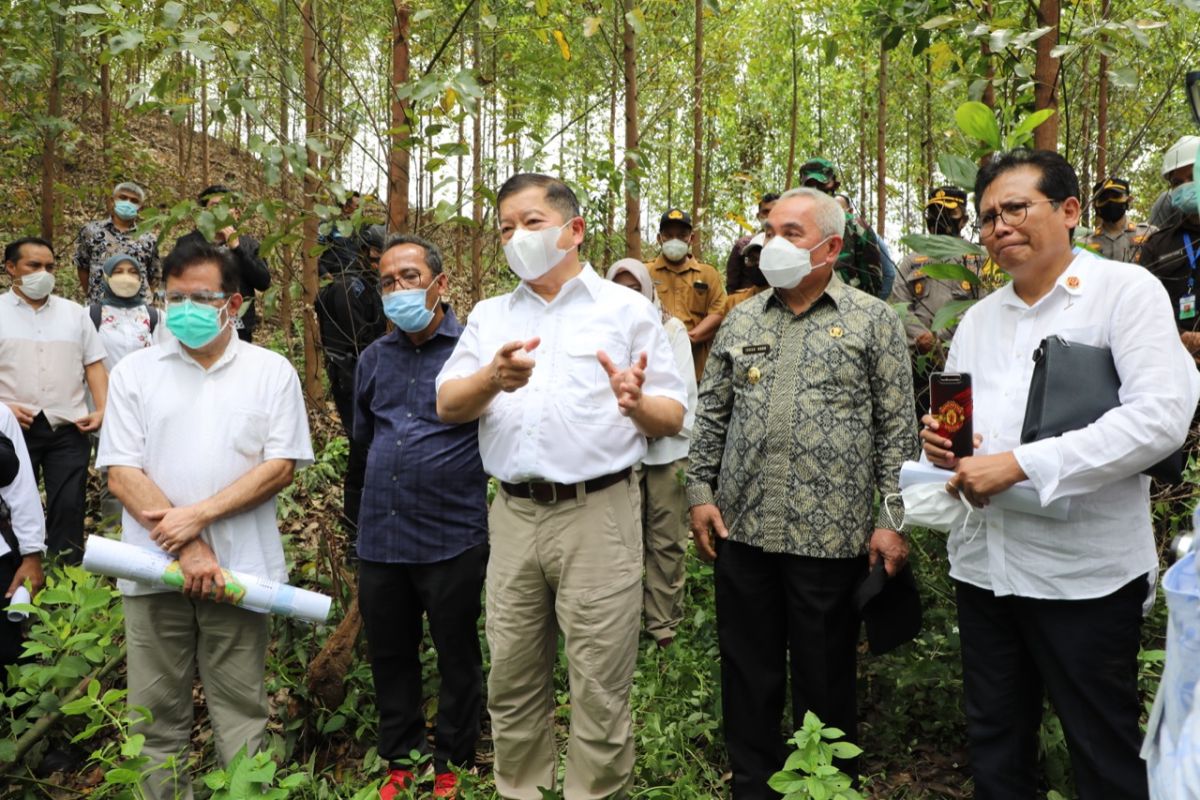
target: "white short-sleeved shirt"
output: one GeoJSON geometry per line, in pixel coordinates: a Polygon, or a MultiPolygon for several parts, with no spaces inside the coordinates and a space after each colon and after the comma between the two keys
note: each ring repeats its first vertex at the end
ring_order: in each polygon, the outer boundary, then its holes
{"type": "Polygon", "coordinates": [[[619,410],[607,375],[596,357],[601,349],[623,370],[644,351],[648,358],[643,394],[671,398],[687,408],[687,394],[658,311],[643,295],[600,278],[586,264],[579,275],[566,282],[553,300],[547,303],[523,282],[514,292],[476,304],[455,350],[436,379],[438,391],[447,380],[468,377],[490,362],[503,344],[540,337],[542,342],[530,355],[536,362],[529,384],[515,391],[497,394],[480,419],[479,442],[484,470],[504,482],[536,480],[575,483],[614,473],[639,462],[646,454],[646,439],[619,410]]]}
{"type": "MultiPolygon", "coordinates": [[[[275,459],[294,460],[298,469],[312,462],[313,454],[306,413],[297,374],[289,362],[281,356],[233,337],[220,359],[206,371],[181,349],[177,339],[132,353],[119,363],[110,377],[108,401],[96,465],[140,468],[176,507],[210,498],[264,461],[275,459]]],[[[277,524],[274,498],[256,507],[212,524],[202,534],[223,567],[282,582],[288,578],[277,524]]],[[[123,515],[123,542],[154,548],[148,533],[126,509],[123,515]]],[[[121,580],[117,586],[128,596],[162,591],[121,580]]]]}
{"type": "Polygon", "coordinates": [[[1059,498],[1072,497],[1069,518],[1059,521],[989,505],[950,532],[948,543],[952,577],[998,594],[1047,599],[1086,599],[1107,595],[1139,576],[1156,571],[1157,557],[1151,523],[1148,477],[1138,474],[1183,444],[1200,396],[1200,376],[1179,338],[1169,297],[1157,279],[1142,267],[1102,259],[1083,252],[1069,265],[1050,292],[1031,306],[1020,299],[1010,284],[981,300],[966,313],[954,336],[945,369],[972,374],[974,432],[984,435],[978,455],[1011,451],[1046,505],[1059,498]],[[1034,364],[1031,356],[1045,337],[1053,335],[1085,345],[1110,348],[1121,380],[1119,405],[1085,428],[1028,444],[1019,443],[1034,364]]]}
{"type": "MultiPolygon", "coordinates": [[[[9,485],[0,487],[0,497],[9,508],[12,526],[22,555],[45,551],[45,520],[38,490],[22,430],[15,416],[7,406],[0,402],[0,432],[12,441],[19,463],[19,469],[16,477],[9,485]]],[[[0,536],[0,556],[8,554],[12,549],[0,536]]],[[[8,587],[0,587],[1,593],[8,587]]]]}
{"type": "Polygon", "coordinates": [[[0,295],[0,402],[19,404],[43,413],[54,428],[71,423],[88,413],[85,397],[84,367],[105,358],[106,353],[86,309],[74,302],[52,294],[42,306],[36,309],[12,291],[0,295]]]}

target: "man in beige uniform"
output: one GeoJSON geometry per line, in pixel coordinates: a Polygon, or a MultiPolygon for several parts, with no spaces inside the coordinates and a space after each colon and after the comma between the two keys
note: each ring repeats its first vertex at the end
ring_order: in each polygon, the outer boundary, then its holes
{"type": "Polygon", "coordinates": [[[669,314],[684,322],[691,340],[696,379],[700,380],[710,347],[724,314],[726,294],[720,275],[713,266],[701,263],[692,256],[693,232],[692,222],[688,214],[680,209],[672,209],[661,215],[658,240],[661,250],[660,256],[647,264],[663,306],[669,314]]]}
{"type": "Polygon", "coordinates": [[[491,658],[487,695],[495,749],[494,776],[498,793],[507,800],[539,800],[556,785],[554,670],[559,630],[564,634],[570,690],[571,728],[562,796],[567,800],[597,800],[626,794],[634,763],[630,698],[642,609],[643,550],[638,483],[632,469],[647,453],[647,438],[674,437],[683,427],[686,396],[658,310],[644,296],[601,278],[578,258],[585,227],[574,192],[559,180],[545,175],[517,174],[497,194],[501,239],[509,266],[523,280],[513,292],[476,304],[453,352],[437,378],[437,414],[448,424],[479,420],[479,444],[484,470],[501,482],[489,516],[491,554],[486,575],[486,632],[491,658]]]}
{"type": "MultiPolygon", "coordinates": [[[[909,253],[899,264],[891,302],[905,304],[908,311],[904,318],[906,334],[913,361],[914,387],[918,411],[928,411],[928,376],[942,365],[955,326],[950,325],[933,332],[933,321],[938,311],[951,302],[977,299],[986,293],[982,283],[973,283],[965,278],[957,280],[932,278],[924,273],[923,268],[930,263],[952,263],[960,265],[977,276],[981,275],[983,259],[970,253],[955,259],[934,259],[915,253],[909,253]]],[[[934,235],[960,236],[968,221],[966,213],[967,194],[956,186],[941,186],[933,190],[925,208],[927,230],[934,235]]]]}
{"type": "Polygon", "coordinates": [[[1098,218],[1098,225],[1085,241],[1086,247],[1107,259],[1137,264],[1142,245],[1157,228],[1147,223],[1134,224],[1128,221],[1127,212],[1132,198],[1129,181],[1119,178],[1109,178],[1095,184],[1093,194],[1093,207],[1098,218]]]}

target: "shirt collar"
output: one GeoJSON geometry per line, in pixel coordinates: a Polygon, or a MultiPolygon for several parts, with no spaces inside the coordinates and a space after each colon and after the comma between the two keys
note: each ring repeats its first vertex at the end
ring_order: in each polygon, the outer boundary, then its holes
{"type": "Polygon", "coordinates": [[[8,298],[11,305],[18,308],[26,308],[35,314],[45,311],[51,307],[56,301],[57,296],[52,293],[48,296],[46,302],[39,307],[35,307],[23,299],[14,291],[11,289],[3,295],[8,298]]]}
{"type": "Polygon", "coordinates": [[[1089,282],[1089,276],[1086,267],[1086,261],[1097,257],[1089,251],[1080,249],[1075,254],[1074,258],[1056,281],[1054,287],[1044,296],[1031,306],[1027,305],[1020,297],[1016,295],[1012,281],[1007,282],[999,291],[1002,297],[1002,305],[1013,306],[1024,310],[1035,307],[1060,290],[1072,296],[1080,296],[1089,282]]]}
{"type": "Polygon", "coordinates": [[[699,262],[690,254],[686,257],[684,261],[677,264],[673,264],[667,261],[661,254],[648,265],[648,269],[653,270],[663,268],[676,273],[681,273],[697,269],[699,262]]]}
{"type": "MultiPolygon", "coordinates": [[[[584,261],[581,265],[581,272],[566,282],[552,302],[556,301],[573,292],[577,291],[576,287],[580,285],[593,301],[597,300],[603,284],[605,281],[597,275],[595,271],[588,262],[584,261]]],[[[528,286],[527,282],[522,280],[516,289],[511,293],[509,302],[510,308],[523,296],[544,304],[549,304],[528,286]]]]}
{"type": "Polygon", "coordinates": [[[237,335],[236,331],[232,331],[230,340],[221,356],[212,366],[206,369],[199,364],[192,356],[185,351],[179,341],[173,337],[167,339],[159,345],[158,359],[163,360],[170,357],[176,357],[184,363],[188,364],[208,373],[214,372],[231,362],[236,356],[239,350],[246,345],[237,335]]]}
{"type": "MultiPolygon", "coordinates": [[[[462,327],[449,304],[442,302],[444,317],[433,334],[423,345],[438,337],[445,337],[456,341],[461,335],[462,327]]],[[[398,342],[405,343],[410,347],[415,347],[405,332],[397,327],[388,335],[398,342]]]]}
{"type": "MultiPolygon", "coordinates": [[[[849,288],[839,277],[835,269],[831,275],[830,279],[820,296],[816,298],[810,306],[812,309],[824,297],[828,297],[838,311],[842,311],[848,296],[849,288]]],[[[787,305],[773,288],[764,306],[764,311],[773,303],[777,304],[780,308],[790,310],[787,305]]]]}

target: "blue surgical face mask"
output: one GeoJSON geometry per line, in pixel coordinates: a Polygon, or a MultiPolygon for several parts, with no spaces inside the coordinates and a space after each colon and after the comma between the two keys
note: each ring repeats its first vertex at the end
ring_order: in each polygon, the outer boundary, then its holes
{"type": "Polygon", "coordinates": [[[131,220],[137,217],[139,210],[139,206],[135,203],[131,201],[122,199],[114,202],[114,213],[123,220],[131,220]]]}
{"type": "Polygon", "coordinates": [[[171,333],[186,347],[194,350],[202,348],[214,340],[224,328],[220,321],[220,309],[206,304],[195,304],[190,299],[168,305],[166,324],[171,333]]]}
{"type": "Polygon", "coordinates": [[[435,312],[426,306],[428,289],[415,289],[394,291],[383,296],[383,306],[385,314],[400,330],[409,333],[415,333],[424,330],[433,318],[435,312]]]}

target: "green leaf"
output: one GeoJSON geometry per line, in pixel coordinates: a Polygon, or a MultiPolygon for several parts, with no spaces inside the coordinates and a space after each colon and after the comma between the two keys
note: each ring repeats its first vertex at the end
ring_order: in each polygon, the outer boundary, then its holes
{"type": "Polygon", "coordinates": [[[781,771],[773,774],[768,780],[768,785],[777,792],[784,794],[803,790],[805,783],[805,779],[801,776],[794,772],[786,771],[781,771]]]}
{"type": "Polygon", "coordinates": [[[925,30],[934,30],[948,25],[957,21],[956,17],[952,15],[939,15],[929,19],[922,23],[920,27],[925,30]]]}
{"type": "Polygon", "coordinates": [[[93,679],[88,684],[86,688],[86,695],[90,700],[94,700],[99,696],[100,686],[99,682],[93,679]]]}
{"type": "Polygon", "coordinates": [[[940,153],[937,160],[939,169],[946,179],[955,185],[969,192],[973,191],[978,168],[974,162],[962,156],[950,153],[940,153]]]}
{"type": "Polygon", "coordinates": [[[549,12],[549,0],[534,0],[535,13],[540,17],[545,17],[549,12]]]}
{"type": "Polygon", "coordinates": [[[430,8],[426,8],[418,11],[412,16],[411,21],[414,22],[419,22],[431,16],[435,13],[435,9],[430,8]]]}
{"type": "Polygon", "coordinates": [[[831,748],[834,756],[841,759],[848,759],[857,757],[863,752],[861,748],[850,742],[836,742],[831,744],[831,748]]]}
{"type": "Polygon", "coordinates": [[[185,9],[181,3],[172,1],[164,4],[161,13],[162,14],[161,23],[162,27],[167,28],[171,28],[175,27],[183,15],[185,9]]]}
{"type": "Polygon", "coordinates": [[[966,255],[983,255],[985,251],[978,246],[958,236],[940,235],[914,234],[902,238],[901,243],[911,251],[934,259],[945,260],[954,260],[966,255]]]}
{"type": "Polygon", "coordinates": [[[644,35],[646,31],[645,18],[640,6],[632,11],[625,14],[625,20],[638,36],[644,35]]]}
{"type": "Polygon", "coordinates": [[[105,782],[110,784],[125,785],[130,785],[138,783],[141,776],[137,771],[125,768],[117,768],[108,771],[104,777],[105,782]]]}
{"type": "Polygon", "coordinates": [[[146,737],[142,734],[135,734],[130,736],[128,740],[121,745],[121,753],[123,757],[130,758],[137,757],[141,753],[146,737]]]}
{"type": "Polygon", "coordinates": [[[959,106],[955,112],[955,120],[961,130],[968,135],[984,143],[993,150],[999,150],[1002,145],[999,127],[992,109],[980,102],[969,101],[959,106]]]}
{"type": "Polygon", "coordinates": [[[966,281],[974,285],[978,285],[980,281],[977,275],[963,265],[955,263],[930,263],[920,265],[920,272],[930,278],[937,280],[949,280],[957,282],[966,281]]]}
{"type": "Polygon", "coordinates": [[[125,30],[112,37],[109,43],[109,52],[113,55],[117,55],[128,50],[134,49],[140,45],[145,41],[145,37],[140,31],[132,30],[125,30]]]}
{"type": "Polygon", "coordinates": [[[84,4],[69,7],[68,11],[72,13],[91,15],[102,15],[107,13],[104,9],[97,5],[93,4],[84,4]]]}
{"type": "Polygon", "coordinates": [[[973,299],[951,301],[939,309],[931,323],[931,330],[936,332],[952,326],[956,323],[967,310],[977,301],[973,299]]]}
{"type": "Polygon", "coordinates": [[[1123,89],[1131,89],[1136,88],[1138,81],[1138,76],[1136,71],[1131,67],[1121,67],[1110,71],[1108,73],[1110,83],[1113,87],[1123,89]]]}
{"type": "Polygon", "coordinates": [[[320,729],[323,734],[329,734],[341,730],[345,725],[347,721],[345,716],[340,714],[333,714],[320,729]]]}
{"type": "Polygon", "coordinates": [[[1028,115],[1023,118],[1013,131],[1012,135],[1015,136],[1019,134],[1030,134],[1039,126],[1049,119],[1056,113],[1054,109],[1041,109],[1028,115]]]}

